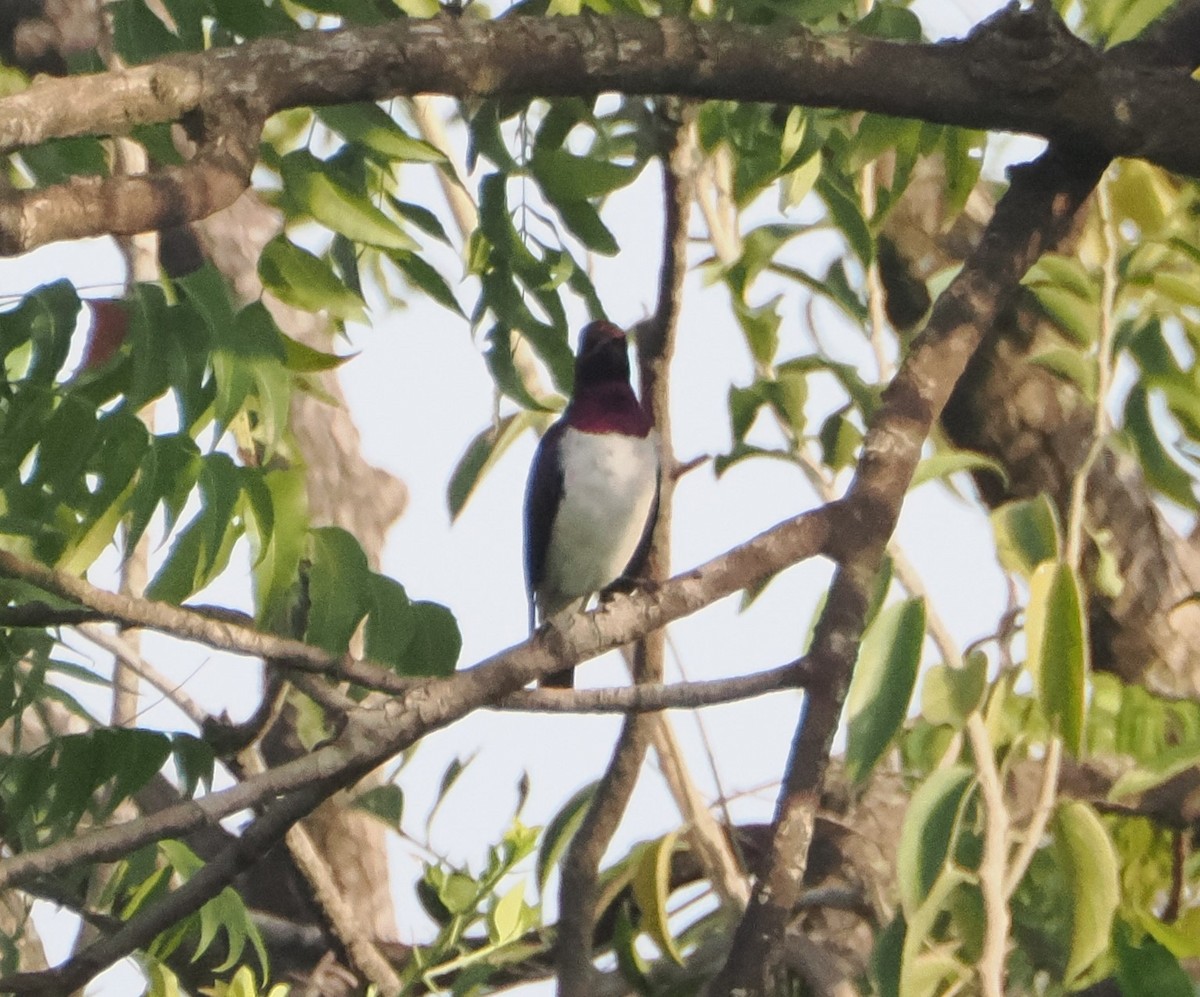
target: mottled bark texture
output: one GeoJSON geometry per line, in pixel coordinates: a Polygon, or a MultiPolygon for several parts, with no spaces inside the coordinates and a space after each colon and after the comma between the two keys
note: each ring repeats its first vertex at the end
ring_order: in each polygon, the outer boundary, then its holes
{"type": "MultiPolygon", "coordinates": [[[[1124,586],[1116,598],[1092,589],[1089,595],[1090,638],[1095,666],[1165,695],[1200,695],[1200,606],[1179,602],[1200,588],[1200,550],[1191,538],[1179,535],[1161,515],[1133,457],[1110,446],[1090,473],[1087,491],[1087,527],[1093,535],[1104,536],[1107,549],[1116,559],[1124,586]]],[[[1093,404],[1072,384],[1029,359],[1063,342],[1026,291],[1000,316],[969,365],[944,412],[941,424],[953,445],[993,456],[1007,471],[1007,484],[988,471],[975,476],[980,495],[990,506],[1047,493],[1065,522],[1072,482],[1091,444],[1093,404]]],[[[921,280],[962,260],[977,239],[991,206],[981,191],[973,199],[966,214],[944,230],[941,216],[944,188],[938,162],[927,160],[890,215],[884,232],[893,259],[885,277],[889,297],[900,303],[920,298],[921,280]]],[[[1098,553],[1091,544],[1085,577],[1095,565],[1098,553]]],[[[1071,254],[1071,240],[1060,251],[1071,254]]]]}
{"type": "Polygon", "coordinates": [[[403,19],[377,26],[261,39],[232,49],[177,55],[143,66],[92,77],[40,79],[25,91],[0,100],[0,150],[10,151],[57,136],[125,133],[134,125],[165,121],[185,123],[199,150],[192,161],[142,177],[79,178],[46,190],[8,191],[0,201],[0,253],[15,254],[54,240],[94,234],[127,234],[201,218],[229,204],[248,186],[258,132],[268,115],[286,108],[439,92],[468,99],[489,96],[590,96],[609,91],[856,109],[983,129],[999,129],[1043,135],[1064,149],[1091,155],[1141,157],[1182,173],[1200,175],[1200,85],[1187,71],[1187,45],[1175,36],[1196,33],[1194,0],[1183,0],[1166,59],[1147,64],[1137,44],[1099,52],[1072,35],[1046,4],[1022,11],[1015,3],[976,28],[966,40],[926,44],[895,43],[851,32],[818,36],[799,26],[760,26],[669,18],[532,17],[403,19]],[[112,206],[102,216],[93,209],[97,200],[112,206]]]}

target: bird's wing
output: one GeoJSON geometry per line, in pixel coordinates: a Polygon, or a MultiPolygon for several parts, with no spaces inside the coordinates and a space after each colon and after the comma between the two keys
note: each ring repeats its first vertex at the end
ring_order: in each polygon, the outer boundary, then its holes
{"type": "Polygon", "coordinates": [[[531,633],[536,625],[536,592],[544,577],[547,556],[554,518],[562,497],[564,480],[558,445],[566,428],[565,420],[560,420],[549,428],[540,441],[530,470],[525,499],[525,574],[531,633]]]}

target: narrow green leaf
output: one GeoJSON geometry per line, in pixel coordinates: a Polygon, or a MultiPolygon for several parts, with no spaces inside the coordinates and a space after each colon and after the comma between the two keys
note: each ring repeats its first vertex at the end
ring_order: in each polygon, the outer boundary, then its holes
{"type": "Polygon", "coordinates": [[[921,460],[913,476],[910,491],[929,481],[946,477],[963,471],[972,472],[986,470],[995,473],[1004,484],[1008,484],[1008,477],[1004,468],[998,461],[983,454],[967,451],[950,450],[938,452],[921,460]]]}
{"type": "Polygon", "coordinates": [[[925,635],[925,606],[922,598],[905,600],[881,611],[864,636],[847,698],[848,736],[846,754],[847,773],[854,782],[862,782],[882,756],[905,720],[914,687],[925,635]]]}
{"type": "Polygon", "coordinates": [[[298,373],[313,373],[336,369],[358,355],[357,353],[346,355],[335,355],[322,352],[286,336],[282,339],[285,353],[284,365],[287,370],[298,373]]]}
{"type": "Polygon", "coordinates": [[[615,256],[621,249],[612,233],[604,223],[598,211],[586,200],[562,200],[555,204],[564,223],[570,231],[587,248],[604,256],[615,256]]]}
{"type": "Polygon", "coordinates": [[[1039,702],[1046,717],[1057,729],[1068,749],[1076,755],[1081,751],[1085,706],[1084,687],[1089,664],[1086,623],[1079,583],[1075,573],[1068,565],[1049,560],[1036,568],[1030,583],[1030,594],[1026,617],[1027,665],[1034,678],[1039,702]]]}
{"type": "Polygon", "coordinates": [[[671,862],[678,839],[678,832],[671,832],[659,839],[643,846],[633,874],[631,885],[635,900],[642,914],[641,927],[654,941],[661,951],[679,966],[683,965],[682,956],[671,931],[667,906],[670,892],[670,880],[671,862]]]}
{"type": "Polygon", "coordinates": [[[1068,800],[1060,802],[1053,821],[1055,848],[1068,885],[1072,912],[1072,928],[1071,943],[1064,983],[1071,983],[1108,949],[1114,917],[1120,898],[1119,870],[1116,852],[1100,818],[1089,804],[1068,800]]]}
{"type": "Polygon", "coordinates": [[[302,210],[333,231],[344,235],[351,240],[384,249],[414,252],[419,250],[419,244],[401,228],[398,222],[388,217],[366,197],[348,186],[319,160],[302,149],[285,156],[280,164],[286,192],[302,210]]]}
{"type": "Polygon", "coordinates": [[[447,490],[447,503],[452,520],[457,518],[478,486],[511,444],[529,429],[544,430],[554,416],[550,413],[527,410],[522,410],[514,414],[502,418],[498,424],[481,431],[469,445],[453,471],[447,490]]]}
{"type": "Polygon", "coordinates": [[[397,251],[388,254],[389,258],[413,285],[423,291],[432,299],[457,315],[465,317],[464,313],[446,279],[426,260],[417,254],[397,251]]]}
{"type": "Polygon", "coordinates": [[[339,278],[328,263],[307,250],[295,245],[284,235],[280,233],[265,246],[259,258],[258,271],[266,289],[282,301],[300,309],[314,312],[325,310],[331,317],[343,320],[366,321],[366,312],[363,300],[339,278]]]}
{"type": "Polygon", "coordinates": [[[848,180],[834,172],[831,167],[823,170],[815,185],[815,189],[827,207],[830,217],[864,267],[869,266],[874,256],[874,240],[867,221],[862,212],[861,205],[848,180]]]}
{"type": "Polygon", "coordinates": [[[1028,271],[1022,282],[1032,293],[1048,318],[1072,341],[1081,346],[1090,346],[1095,340],[1099,326],[1099,295],[1096,283],[1077,259],[1046,253],[1028,271]]]}
{"type": "Polygon", "coordinates": [[[641,165],[625,166],[592,157],[575,155],[563,149],[538,147],[530,160],[531,171],[549,200],[556,204],[562,201],[575,201],[605,196],[633,182],[641,171],[641,165]]]}
{"type": "Polygon", "coordinates": [[[318,118],[348,141],[359,143],[390,161],[436,163],[446,163],[446,156],[428,142],[410,136],[384,109],[373,103],[359,103],[321,108],[317,112],[318,118]]]}
{"type": "Polygon", "coordinates": [[[1031,357],[1029,362],[1045,369],[1056,376],[1078,388],[1088,401],[1094,401],[1097,377],[1095,363],[1089,356],[1077,348],[1069,347],[1060,347],[1047,350],[1031,357]]]}
{"type": "Polygon", "coordinates": [[[1200,507],[1196,497],[1192,478],[1171,456],[1161,441],[1151,418],[1147,390],[1140,382],[1129,391],[1124,411],[1124,430],[1141,463],[1143,471],[1150,484],[1172,500],[1189,509],[1200,507]]]}
{"type": "Polygon", "coordinates": [[[563,855],[582,822],[599,783],[593,782],[577,791],[546,825],[536,862],[536,875],[539,891],[544,893],[551,873],[563,855]]]}
{"type": "Polygon", "coordinates": [[[956,841],[959,816],[973,783],[973,771],[965,765],[954,765],[934,772],[917,787],[907,808],[901,829],[897,852],[897,883],[904,912],[910,922],[917,915],[952,853],[956,841]]]}

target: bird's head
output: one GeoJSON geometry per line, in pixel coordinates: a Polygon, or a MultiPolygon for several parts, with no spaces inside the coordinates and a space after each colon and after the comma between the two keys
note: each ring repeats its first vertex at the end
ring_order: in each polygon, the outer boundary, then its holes
{"type": "Polygon", "coordinates": [[[626,334],[621,328],[607,321],[599,320],[588,324],[581,333],[575,367],[576,390],[581,385],[596,384],[614,380],[628,382],[630,375],[630,367],[626,334]]]}

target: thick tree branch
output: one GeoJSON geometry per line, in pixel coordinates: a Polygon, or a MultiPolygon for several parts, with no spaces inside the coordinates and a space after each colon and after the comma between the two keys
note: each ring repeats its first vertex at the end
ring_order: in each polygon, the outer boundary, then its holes
{"type": "Polygon", "coordinates": [[[800,892],[821,787],[858,648],[872,581],[894,527],[924,440],[983,335],[1010,300],[1027,268],[1062,236],[1102,172],[1107,160],[1069,156],[1053,147],[1035,163],[1015,170],[1012,185],[1001,201],[979,247],[935,305],[926,328],[914,342],[866,436],[859,465],[845,501],[864,514],[855,527],[838,537],[845,542],[836,559],[840,562],[809,653],[815,669],[829,681],[809,687],[774,818],[772,846],[759,869],[754,897],[735,935],[729,960],[710,989],[711,995],[771,993],[780,964],[779,947],[800,892]]]}
{"type": "MultiPolygon", "coordinates": [[[[606,91],[794,104],[869,111],[967,127],[1025,132],[1107,156],[1141,157],[1184,174],[1200,175],[1200,84],[1185,71],[1195,42],[1177,38],[1174,63],[1149,68],[1123,47],[1098,54],[1042,8],[1021,11],[1015,4],[978,27],[966,40],[908,45],[847,33],[819,36],[792,25],[753,26],[672,18],[510,17],[490,21],[447,17],[260,39],[235,48],[168,57],[156,64],[89,76],[37,80],[25,91],[0,101],[0,151],[11,151],[55,137],[126,133],[133,125],[182,120],[198,111],[214,139],[195,162],[140,178],[78,179],[64,186],[21,194],[0,208],[0,252],[12,254],[58,239],[115,232],[112,210],[100,216],[88,202],[116,204],[120,231],[164,226],[203,216],[229,203],[248,182],[247,151],[266,116],[285,108],[438,93],[467,98],[490,96],[592,96],[606,91]],[[221,125],[222,116],[242,119],[237,126],[221,125]]],[[[1190,0],[1176,19],[1187,30],[1190,0]]]]}
{"type": "MultiPolygon", "coordinates": [[[[822,551],[834,535],[852,529],[853,511],[838,502],[797,516],[713,560],[646,591],[616,597],[599,612],[577,615],[560,628],[543,629],[530,640],[501,652],[446,679],[419,682],[399,693],[379,710],[353,712],[337,739],[308,755],[238,785],[122,825],[99,829],[0,862],[0,888],[74,863],[115,860],[141,844],[185,833],[268,799],[335,775],[337,787],[348,785],[425,734],[445,726],[484,705],[497,702],[536,679],[628,643],[650,631],[692,613],[822,551]]],[[[114,600],[144,627],[207,643],[216,636],[216,646],[259,657],[303,658],[314,670],[323,670],[336,659],[317,649],[161,603],[111,596],[77,579],[59,593],[71,598],[76,591],[106,604],[114,600]]],[[[57,592],[62,575],[0,551],[0,573],[22,578],[57,592]]]]}

